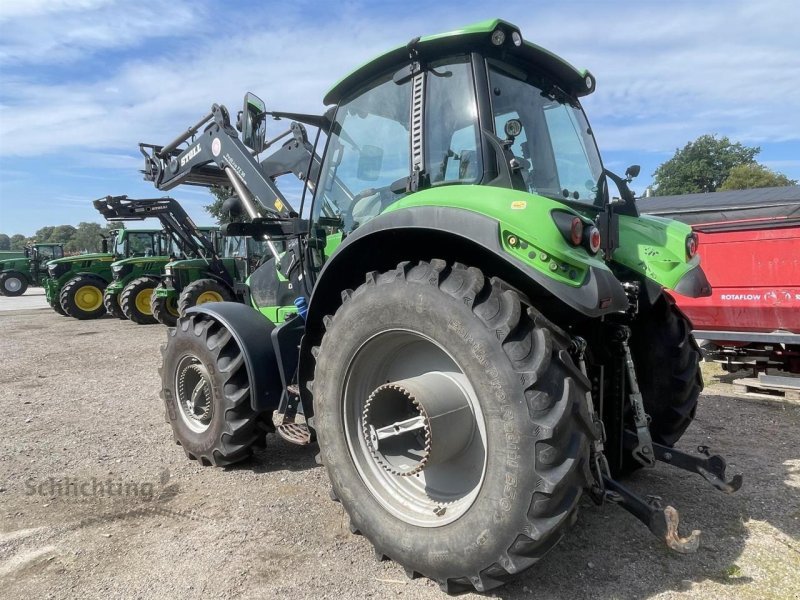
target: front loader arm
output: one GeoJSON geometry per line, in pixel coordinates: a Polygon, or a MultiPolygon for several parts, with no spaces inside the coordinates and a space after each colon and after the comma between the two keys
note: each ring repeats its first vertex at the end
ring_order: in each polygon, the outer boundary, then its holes
{"type": "Polygon", "coordinates": [[[255,159],[252,152],[241,142],[224,106],[214,104],[210,113],[168,145],[162,147],[148,144],[140,144],[140,150],[145,157],[144,179],[152,181],[159,190],[169,190],[181,184],[232,186],[253,217],[265,216],[264,212],[273,217],[286,218],[296,214],[272,179],[255,159]],[[193,138],[188,147],[182,150],[177,147],[193,138]],[[195,134],[205,126],[202,132],[194,139],[195,134]]]}
{"type": "Polygon", "coordinates": [[[202,235],[193,221],[180,204],[174,198],[130,199],[126,195],[120,196],[107,196],[93,202],[96,209],[110,222],[134,221],[149,218],[158,218],[163,228],[183,248],[193,251],[199,256],[211,259],[217,255],[212,243],[202,235]]]}

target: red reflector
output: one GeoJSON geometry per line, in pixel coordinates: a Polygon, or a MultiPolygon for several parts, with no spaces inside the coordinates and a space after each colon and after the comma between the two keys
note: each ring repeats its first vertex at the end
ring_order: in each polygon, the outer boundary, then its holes
{"type": "Polygon", "coordinates": [[[687,258],[690,259],[694,257],[697,253],[699,240],[698,239],[697,234],[693,233],[687,236],[686,243],[686,248],[687,258]]]}
{"type": "Polygon", "coordinates": [[[570,230],[570,235],[571,243],[576,246],[580,245],[583,237],[584,230],[584,226],[583,222],[580,218],[576,217],[572,219],[570,230]]]}
{"type": "Polygon", "coordinates": [[[592,227],[589,233],[589,248],[592,253],[595,254],[599,251],[601,244],[601,236],[599,231],[596,227],[592,227]]]}

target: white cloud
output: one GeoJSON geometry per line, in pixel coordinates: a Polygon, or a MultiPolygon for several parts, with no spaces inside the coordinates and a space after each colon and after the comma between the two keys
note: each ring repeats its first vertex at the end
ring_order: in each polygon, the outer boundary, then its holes
{"type": "MultiPolygon", "coordinates": [[[[17,70],[5,80],[0,103],[0,155],[37,155],[69,149],[97,153],[105,150],[136,155],[137,141],[165,143],[207,111],[212,102],[226,103],[234,116],[245,90],[251,89],[265,98],[269,107],[312,112],[322,111],[321,98],[329,86],[355,65],[418,34],[430,33],[486,17],[486,7],[466,5],[456,16],[445,6],[430,10],[423,19],[417,11],[383,17],[360,14],[358,4],[347,4],[343,14],[319,24],[302,18],[306,5],[276,15],[254,9],[251,21],[207,34],[209,15],[195,4],[170,3],[169,18],[155,17],[146,7],[86,1],[54,15],[43,12],[49,3],[34,3],[43,16],[27,27],[54,33],[49,45],[82,54],[139,42],[142,55],[105,68],[111,75],[53,84],[17,70]],[[176,36],[183,36],[180,50],[159,55],[146,41],[164,34],[177,24],[176,36]],[[82,27],[65,27],[60,35],[53,30],[68,17],[87,23],[82,27]]],[[[598,78],[598,92],[584,101],[603,149],[668,153],[703,133],[718,132],[748,143],[800,139],[800,95],[794,90],[800,77],[795,28],[800,16],[800,3],[764,2],[681,3],[629,3],[611,6],[584,2],[542,6],[508,3],[493,12],[511,15],[527,38],[561,54],[578,67],[589,67],[598,78]]],[[[22,33],[0,43],[0,56],[13,56],[15,44],[25,37],[22,33]]],[[[25,60],[46,60],[42,52],[29,52],[25,60]]],[[[90,59],[103,63],[97,53],[90,59]]]]}

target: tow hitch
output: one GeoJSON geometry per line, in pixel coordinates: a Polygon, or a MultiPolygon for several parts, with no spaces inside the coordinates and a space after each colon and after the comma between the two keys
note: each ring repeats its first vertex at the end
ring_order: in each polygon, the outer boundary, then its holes
{"type": "MultiPolygon", "coordinates": [[[[685,538],[678,533],[679,517],[678,510],[669,505],[663,508],[660,498],[654,496],[642,497],[612,478],[607,471],[602,474],[603,490],[601,501],[606,500],[620,506],[644,523],[653,534],[664,541],[669,548],[683,554],[693,553],[699,548],[701,530],[694,530],[685,538]]],[[[653,442],[654,459],[700,475],[718,490],[727,493],[733,493],[741,487],[743,479],[741,474],[737,474],[728,480],[726,473],[727,464],[724,458],[718,455],[711,455],[708,447],[701,445],[698,449],[701,455],[693,455],[653,442]]],[[[638,446],[639,440],[636,433],[626,430],[624,434],[625,449],[632,450],[638,446]]]]}

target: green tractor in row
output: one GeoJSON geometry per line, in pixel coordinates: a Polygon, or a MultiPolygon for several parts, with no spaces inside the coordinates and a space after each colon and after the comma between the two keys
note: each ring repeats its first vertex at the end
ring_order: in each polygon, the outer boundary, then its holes
{"type": "Polygon", "coordinates": [[[167,265],[197,259],[204,261],[206,256],[213,256],[219,233],[219,227],[197,227],[179,203],[171,198],[143,199],[131,199],[126,196],[109,196],[94,201],[95,208],[110,222],[140,221],[149,218],[157,218],[171,241],[169,252],[159,256],[135,256],[112,263],[111,267],[113,278],[106,288],[103,299],[108,314],[121,319],[128,319],[138,324],[156,324],[166,311],[173,319],[177,318],[177,311],[167,302],[153,301],[154,290],[158,286],[167,265]]]}
{"type": "Polygon", "coordinates": [[[102,252],[78,255],[56,259],[48,263],[48,278],[43,282],[47,300],[51,307],[60,314],[83,320],[99,318],[106,314],[106,309],[103,303],[104,290],[113,278],[112,263],[121,259],[138,256],[151,258],[168,254],[169,240],[164,232],[159,229],[130,230],[122,228],[112,231],[109,238],[104,238],[102,252]]]}
{"type": "Polygon", "coordinates": [[[206,465],[228,465],[246,459],[267,430],[303,445],[317,441],[333,494],[350,516],[351,530],[367,536],[379,555],[399,562],[410,576],[430,576],[448,593],[493,589],[540,561],[575,522],[582,495],[626,509],[676,552],[692,552],[699,543],[697,532],[681,537],[676,509],[646,499],[620,482],[620,478],[662,462],[697,474],[725,493],[740,488],[741,476],[728,479],[723,457],[688,453],[674,447],[692,421],[703,384],[690,324],[666,291],[696,297],[710,294],[690,227],[673,220],[640,215],[628,185],[637,168],[621,177],[605,169],[580,99],[595,90],[595,77],[524,39],[517,26],[492,19],[449,33],[417,38],[374,59],[339,81],[323,99],[331,107],[323,116],[267,111],[263,102],[249,93],[235,128],[225,107],[214,104],[209,114],[167,146],[139,145],[145,155],[145,177],[162,190],[190,183],[230,185],[252,221],[228,225],[227,233],[269,240],[271,256],[251,274],[244,289],[248,303],[216,302],[188,308],[169,332],[161,370],[166,419],[189,458],[206,465]],[[291,207],[272,177],[292,140],[261,163],[254,157],[277,141],[264,137],[268,115],[319,128],[317,141],[291,171],[308,184],[300,207],[291,207]]]}
{"type": "Polygon", "coordinates": [[[264,251],[262,242],[240,236],[222,236],[220,243],[222,247],[221,251],[214,250],[200,257],[172,261],[165,266],[162,282],[153,291],[152,303],[154,314],[159,322],[169,327],[174,327],[178,317],[194,306],[210,302],[234,301],[245,302],[243,291],[247,289],[242,285],[253,270],[261,264],[264,251]]]}
{"type": "Polygon", "coordinates": [[[21,254],[11,252],[6,255],[0,255],[0,295],[11,296],[19,296],[25,293],[29,286],[42,286],[44,281],[48,277],[47,266],[48,261],[64,257],[63,244],[47,243],[28,245],[21,254]]]}

